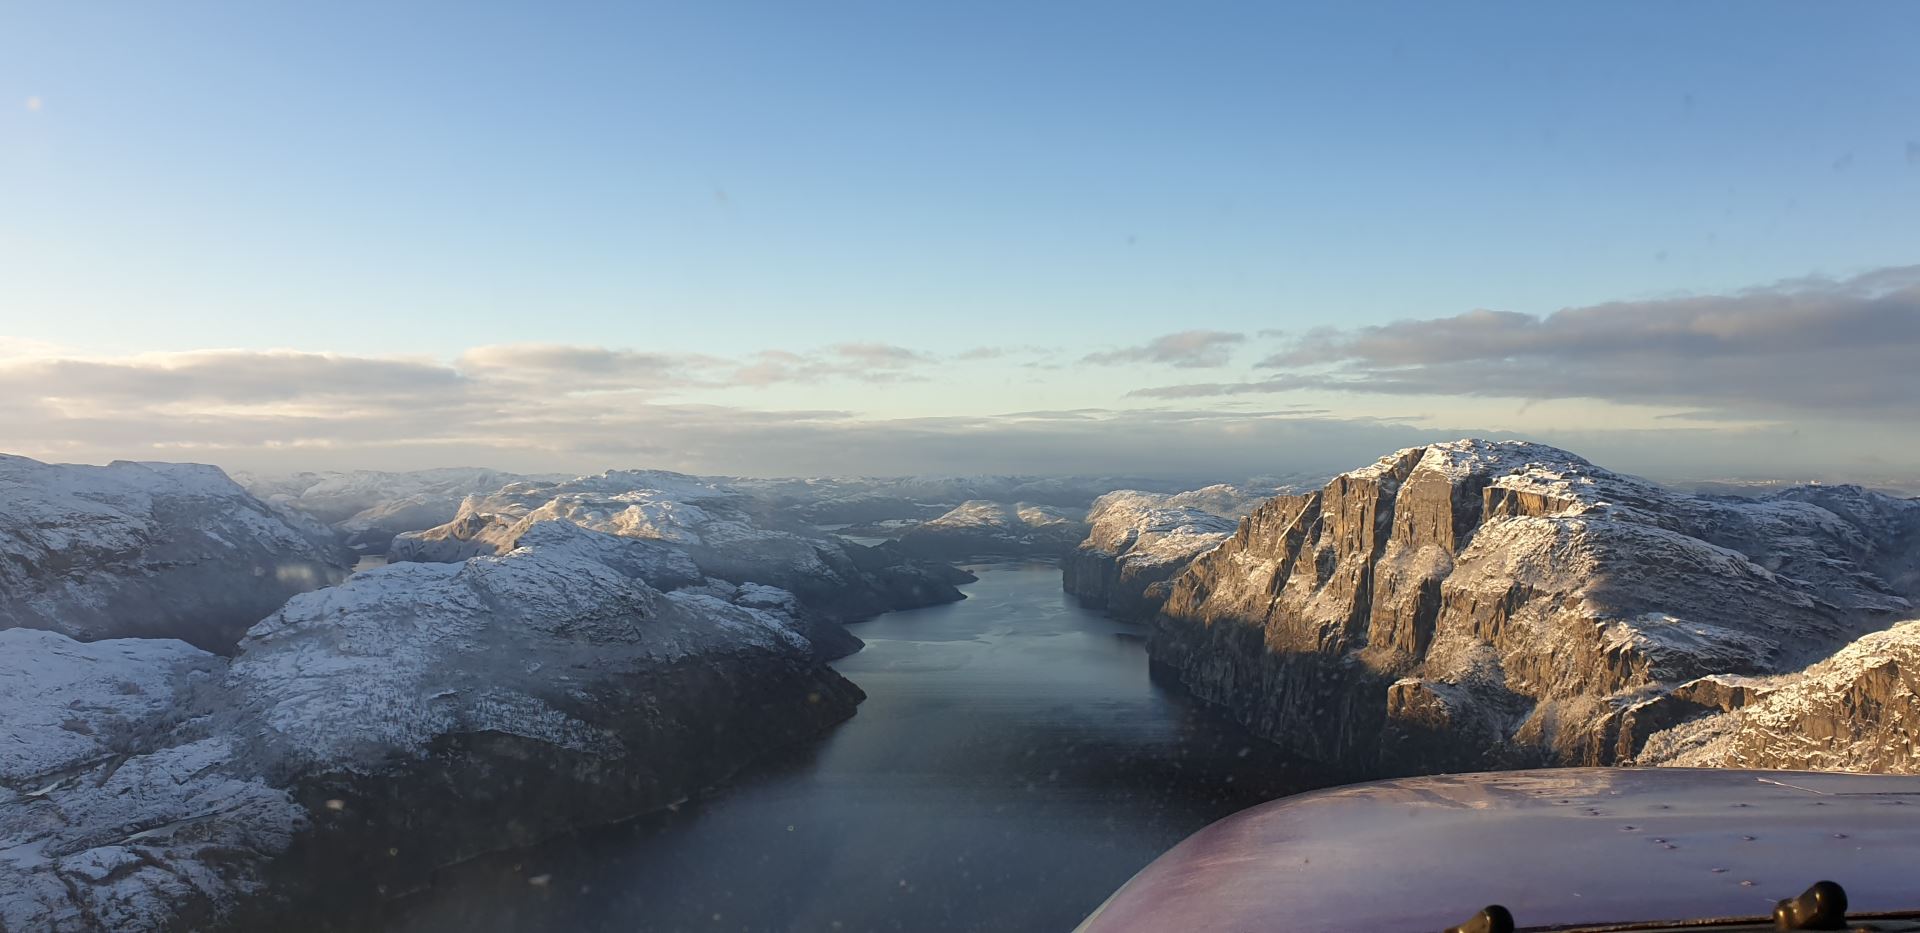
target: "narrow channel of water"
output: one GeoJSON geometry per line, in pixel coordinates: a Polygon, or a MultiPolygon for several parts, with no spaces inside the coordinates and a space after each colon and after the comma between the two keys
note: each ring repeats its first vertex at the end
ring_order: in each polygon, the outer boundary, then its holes
{"type": "Polygon", "coordinates": [[[722,794],[657,817],[457,867],[443,874],[431,891],[405,901],[388,929],[415,933],[486,933],[502,931],[1066,931],[1133,873],[1179,839],[1219,817],[1258,802],[1332,782],[1326,773],[1296,763],[1175,692],[1150,682],[1141,630],[1079,607],[1061,591],[1057,567],[1035,564],[972,567],[980,577],[960,604],[889,614],[854,627],[868,647],[835,665],[870,694],[856,716],[821,741],[743,775],[722,794]]]}

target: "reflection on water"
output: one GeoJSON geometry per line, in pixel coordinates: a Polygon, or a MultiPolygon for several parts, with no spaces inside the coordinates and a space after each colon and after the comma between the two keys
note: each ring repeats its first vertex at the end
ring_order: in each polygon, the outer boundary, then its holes
{"type": "Polygon", "coordinates": [[[854,628],[869,646],[835,665],[870,693],[857,715],[821,741],[752,772],[713,798],[626,825],[464,865],[443,873],[433,889],[401,904],[388,928],[416,933],[542,930],[593,931],[1004,931],[1069,929],[1135,871],[1191,831],[1246,805],[1329,782],[1149,680],[1140,630],[1079,608],[1060,592],[1058,569],[1041,565],[987,565],[963,603],[887,615],[854,628]]]}

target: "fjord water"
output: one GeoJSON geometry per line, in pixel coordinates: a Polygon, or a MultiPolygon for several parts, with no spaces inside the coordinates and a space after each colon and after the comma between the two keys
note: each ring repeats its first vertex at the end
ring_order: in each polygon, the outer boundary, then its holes
{"type": "Polygon", "coordinates": [[[1068,930],[1137,870],[1188,833],[1253,803],[1333,782],[1328,775],[1298,764],[1169,688],[1150,682],[1141,629],[1081,608],[1061,592],[1058,568],[1038,563],[972,567],[980,578],[958,604],[894,613],[852,627],[868,647],[835,665],[870,694],[856,716],[821,740],[743,775],[716,795],[634,823],[476,861],[445,872],[431,889],[399,903],[388,928],[416,933],[483,931],[963,931],[1068,930]]]}

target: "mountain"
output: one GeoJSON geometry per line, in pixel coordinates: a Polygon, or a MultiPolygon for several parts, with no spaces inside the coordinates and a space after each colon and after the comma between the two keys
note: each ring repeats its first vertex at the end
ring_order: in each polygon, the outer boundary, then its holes
{"type": "Polygon", "coordinates": [[[1198,557],[1224,542],[1236,528],[1239,519],[1281,489],[1221,484],[1169,495],[1133,490],[1111,492],[1096,500],[1088,515],[1089,534],[1063,562],[1063,588],[1086,605],[1104,609],[1121,618],[1146,619],[1159,611],[1170,590],[1170,581],[1198,557]]]}
{"type": "Polygon", "coordinates": [[[1020,502],[1016,503],[969,500],[931,520],[907,528],[898,539],[900,547],[911,554],[936,560],[962,560],[978,557],[1058,557],[1070,552],[1088,530],[1081,511],[1020,502]]]}
{"type": "Polygon", "coordinates": [[[362,553],[383,554],[395,534],[430,528],[452,520],[466,496],[487,494],[514,482],[553,481],[564,478],[556,475],[526,475],[481,468],[443,468],[413,471],[381,471],[309,472],[277,477],[241,473],[235,478],[251,492],[278,508],[308,515],[336,529],[349,545],[362,553]]]}
{"type": "Polygon", "coordinates": [[[281,606],[290,596],[344,578],[351,558],[324,527],[274,510],[245,491],[215,467],[194,464],[115,462],[106,466],[48,464],[22,457],[0,455],[0,626],[56,630],[82,640],[134,636],[179,638],[217,653],[228,651],[247,628],[281,606]]]}
{"type": "Polygon", "coordinates": [[[468,497],[452,522],[427,530],[397,536],[389,556],[396,561],[459,561],[475,555],[510,553],[530,530],[544,523],[563,522],[623,538],[652,541],[687,555],[701,575],[732,584],[762,584],[789,590],[809,609],[835,621],[854,621],[888,611],[962,599],[954,584],[971,578],[948,567],[912,560],[894,547],[869,548],[848,542],[761,508],[758,499],[724,481],[657,471],[611,471],[604,474],[552,483],[516,482],[486,496],[468,497]]]}
{"type": "Polygon", "coordinates": [[[1776,677],[1732,680],[1717,678],[1691,684],[1662,700],[1671,710],[1652,709],[1656,719],[1680,720],[1679,724],[1650,735],[1634,763],[1684,766],[1920,773],[1920,621],[1908,621],[1887,630],[1868,634],[1806,670],[1776,677]]]}
{"type": "Polygon", "coordinates": [[[1377,772],[1613,762],[1631,759],[1651,733],[1676,725],[1650,702],[1712,675],[1760,676],[1796,671],[1913,612],[1920,504],[1851,487],[1798,487],[1756,499],[1693,496],[1600,468],[1566,451],[1529,443],[1469,440],[1402,450],[1306,494],[1276,497],[1249,514],[1232,536],[1177,577],[1149,642],[1155,665],[1251,728],[1307,756],[1377,772]]]}
{"type": "Polygon", "coordinates": [[[423,884],[439,866],[665,807],[719,782],[768,749],[807,739],[851,715],[863,694],[818,660],[792,594],[762,586],[676,586],[692,576],[690,561],[636,549],[636,543],[553,522],[531,532],[511,554],[451,564],[398,564],[356,574],[344,584],[297,596],[250,631],[232,662],[177,641],[127,638],[83,644],[48,631],[0,630],[0,879],[0,930],[262,929],[287,915],[313,916],[423,884]]]}

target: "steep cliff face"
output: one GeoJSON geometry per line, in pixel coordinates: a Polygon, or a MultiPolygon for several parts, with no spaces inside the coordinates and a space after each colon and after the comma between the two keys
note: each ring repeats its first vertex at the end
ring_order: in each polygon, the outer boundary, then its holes
{"type": "Polygon", "coordinates": [[[1102,608],[1120,618],[1145,619],[1158,612],[1170,589],[1169,582],[1195,559],[1225,541],[1235,529],[1236,519],[1266,497],[1233,496],[1231,487],[1219,486],[1173,496],[1129,490],[1112,492],[1097,499],[1088,516],[1090,532],[1077,548],[1063,560],[1063,588],[1089,607],[1102,608]]]}
{"type": "Polygon", "coordinates": [[[1649,702],[1698,677],[1771,673],[1798,668],[1911,609],[1910,550],[1920,505],[1856,490],[1840,491],[1849,506],[1837,514],[1804,489],[1759,501],[1693,497],[1597,467],[1565,451],[1528,443],[1465,441],[1405,450],[1335,479],[1319,492],[1275,498],[1252,513],[1229,538],[1177,579],[1152,636],[1152,656],[1203,698],[1222,705],[1257,731],[1311,756],[1390,771],[1544,763],[1609,763],[1628,757],[1675,707],[1649,702]]]}
{"type": "Polygon", "coordinates": [[[437,866],[663,807],[721,781],[760,753],[809,737],[853,714],[862,692],[818,660],[791,594],[763,586],[658,588],[685,569],[651,562],[621,541],[580,529],[552,525],[507,555],[451,564],[399,564],[355,575],[343,585],[298,596],[251,630],[232,663],[176,641],[141,639],[78,643],[58,634],[21,629],[0,635],[0,930],[90,931],[272,928],[287,911],[306,918],[423,882],[437,866]]]}
{"type": "Polygon", "coordinates": [[[389,556],[394,561],[456,562],[472,556],[506,554],[533,528],[558,521],[625,539],[648,542],[658,551],[685,554],[700,574],[734,584],[756,583],[790,590],[811,610],[836,621],[859,620],[890,610],[955,601],[963,597],[953,585],[969,578],[949,567],[913,560],[892,548],[865,548],[758,511],[752,498],[724,482],[656,471],[618,471],[556,483],[514,483],[486,496],[468,497],[454,520],[438,527],[395,537],[389,556]]]}
{"type": "Polygon", "coordinates": [[[294,595],[344,578],[350,557],[325,528],[282,515],[246,492],[215,467],[192,464],[116,462],[107,466],[48,464],[21,457],[0,455],[0,628],[23,627],[53,630],[84,640],[131,636],[179,638],[213,651],[229,651],[243,632],[294,595]]]}
{"type": "Polygon", "coordinates": [[[1732,767],[1920,773],[1920,621],[1911,621],[1865,636],[1806,671],[1742,683],[1738,692],[1723,690],[1709,696],[1691,695],[1682,699],[1700,706],[1709,714],[1651,734],[1635,763],[1703,767],[1732,767]]]}

